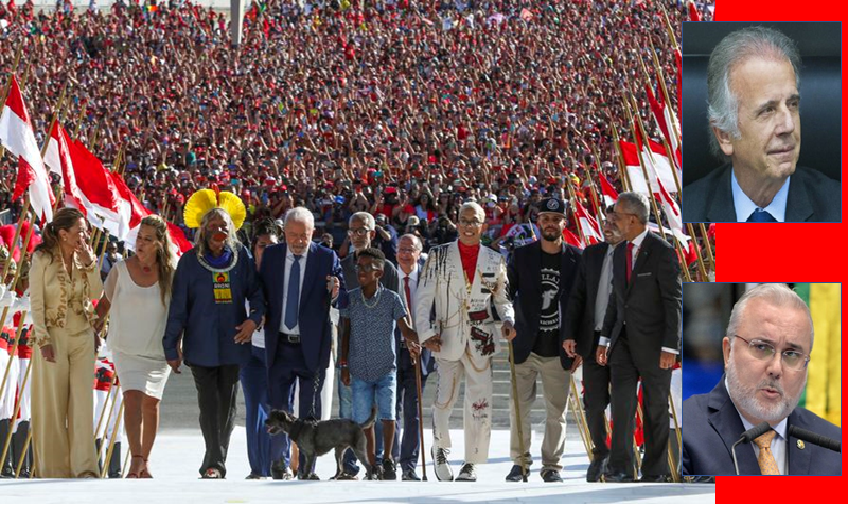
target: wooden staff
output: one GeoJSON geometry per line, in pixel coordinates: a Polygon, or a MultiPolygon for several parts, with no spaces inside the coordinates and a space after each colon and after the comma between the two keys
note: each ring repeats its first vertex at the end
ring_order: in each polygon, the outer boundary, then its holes
{"type": "MultiPolygon", "coordinates": [[[[635,121],[631,110],[631,106],[624,94],[623,99],[626,105],[627,116],[629,121],[636,146],[637,156],[647,187],[649,194],[649,200],[651,204],[653,212],[656,218],[661,236],[666,240],[666,234],[663,228],[662,223],[655,199],[652,194],[651,183],[649,178],[648,171],[643,161],[642,152],[637,145],[640,139],[634,125],[635,121]]],[[[649,145],[644,138],[644,145],[649,149],[649,145]]]]}
{"type": "MultiPolygon", "coordinates": [[[[3,446],[2,455],[0,455],[0,461],[5,461],[6,455],[8,451],[13,433],[12,427],[11,423],[3,446]]],[[[20,387],[22,391],[23,391],[29,378],[33,360],[31,359],[28,364],[20,387]]],[[[16,420],[20,411],[21,403],[24,395],[19,395],[16,401],[15,406],[14,413],[11,419],[12,421],[16,420]]]]}
{"type": "Polygon", "coordinates": [[[586,420],[585,412],[581,405],[581,401],[579,400],[578,391],[574,378],[571,372],[570,377],[570,386],[572,391],[572,395],[575,403],[574,412],[580,435],[584,441],[589,460],[593,460],[593,454],[594,446],[586,420]]]}
{"type": "Polygon", "coordinates": [[[710,271],[714,271],[715,267],[714,262],[714,256],[713,251],[708,235],[705,223],[700,223],[701,232],[705,243],[709,258],[709,267],[710,271]]]}
{"type": "Polygon", "coordinates": [[[519,444],[521,448],[521,453],[520,457],[524,483],[528,483],[528,472],[526,468],[526,458],[524,446],[524,441],[522,427],[522,420],[519,405],[519,400],[517,391],[517,387],[514,356],[512,341],[508,341],[510,371],[514,406],[519,444]]]}
{"type": "Polygon", "coordinates": [[[88,105],[84,102],[79,112],[75,122],[74,138],[76,139],[78,136],[82,126],[82,119],[84,116],[88,105]]]}
{"type": "MultiPolygon", "coordinates": [[[[8,268],[11,263],[14,247],[19,237],[19,232],[23,222],[23,218],[19,222],[17,235],[10,248],[12,252],[10,252],[9,259],[4,266],[2,281],[4,280],[8,272],[8,268]]],[[[0,386],[0,397],[2,397],[2,392],[5,391],[5,387],[13,360],[9,358],[0,386]]],[[[32,237],[34,230],[33,220],[24,240],[22,250],[24,255],[32,237]]],[[[13,357],[16,353],[20,334],[23,327],[23,319],[20,319],[20,323],[16,332],[17,335],[10,354],[13,357]]],[[[13,291],[17,284],[22,270],[20,265],[16,270],[9,289],[13,291]]],[[[10,308],[8,306],[3,308],[2,315],[0,318],[0,327],[4,324],[10,308]]],[[[28,205],[29,199],[29,192],[25,200],[25,205],[28,205]]],[[[25,217],[27,212],[23,212],[21,218],[25,217]]],[[[33,212],[32,216],[35,216],[33,212]]]]}
{"type": "MultiPolygon", "coordinates": [[[[682,440],[681,429],[680,429],[674,401],[672,395],[672,393],[668,393],[668,397],[673,418],[674,422],[674,426],[677,442],[679,459],[683,458],[682,457],[682,440]]],[[[671,468],[671,472],[678,476],[678,462],[675,467],[676,471],[671,468]]]]}
{"type": "Polygon", "coordinates": [[[621,182],[622,190],[625,192],[630,192],[631,190],[623,160],[623,155],[621,149],[619,134],[616,126],[613,122],[611,128],[615,141],[614,143],[616,156],[615,156],[618,166],[618,175],[621,182]]]}
{"type": "Polygon", "coordinates": [[[589,460],[592,460],[592,442],[587,439],[584,431],[582,427],[581,421],[579,415],[579,409],[577,405],[578,399],[573,397],[572,401],[568,401],[568,404],[573,413],[575,421],[579,429],[579,433],[586,450],[587,455],[589,460]]]}
{"type": "Polygon", "coordinates": [[[679,46],[677,41],[668,16],[667,11],[663,3],[664,2],[659,2],[664,17],[668,35],[672,46],[676,51],[680,51],[679,46]]]}
{"type": "Polygon", "coordinates": [[[570,198],[570,203],[571,213],[577,226],[581,240],[587,247],[588,243],[582,227],[581,223],[577,216],[576,211],[576,196],[572,184],[571,179],[567,185],[570,198]]]}
{"type": "Polygon", "coordinates": [[[423,392],[421,374],[421,357],[417,356],[414,363],[415,367],[417,390],[418,395],[417,398],[418,402],[420,445],[420,451],[422,462],[422,481],[427,483],[426,459],[424,449],[424,436],[422,398],[423,392]]]}
{"type": "Polygon", "coordinates": [[[124,403],[122,400],[114,425],[111,436],[109,445],[106,456],[104,460],[103,468],[101,474],[101,478],[106,478],[109,468],[109,464],[114,448],[115,439],[117,436],[119,430],[118,429],[120,425],[120,421],[122,417],[124,409],[124,403]]]}
{"type": "Polygon", "coordinates": [[[704,282],[708,282],[708,276],[702,254],[698,249],[698,245],[696,239],[696,237],[692,223],[687,223],[686,225],[690,236],[692,241],[693,241],[694,247],[697,252],[698,262],[701,275],[704,282]]]}
{"type": "MultiPolygon", "coordinates": [[[[657,58],[654,47],[650,36],[650,43],[652,59],[657,77],[661,87],[661,90],[665,98],[665,105],[674,121],[678,117],[673,109],[666,83],[663,77],[663,73],[657,58]]],[[[676,134],[678,142],[681,146],[681,136],[675,124],[670,124],[667,129],[672,128],[672,131],[676,134]]]]}

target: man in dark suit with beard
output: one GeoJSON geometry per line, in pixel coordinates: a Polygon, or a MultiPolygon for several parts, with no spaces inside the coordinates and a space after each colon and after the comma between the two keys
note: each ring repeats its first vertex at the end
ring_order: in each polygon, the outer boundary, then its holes
{"type": "Polygon", "coordinates": [[[613,258],[616,247],[622,240],[622,236],[614,225],[614,207],[610,206],[606,211],[606,221],[603,226],[605,242],[591,245],[584,250],[578,276],[568,303],[564,323],[561,328],[564,349],[569,357],[581,356],[583,363],[584,401],[588,427],[594,447],[593,456],[586,477],[587,482],[600,482],[609,451],[606,443],[607,435],[604,413],[609,401],[610,368],[596,363],[595,355],[613,282],[613,258]]]}
{"type": "Polygon", "coordinates": [[[632,430],[637,404],[636,387],[640,376],[643,394],[643,426],[645,451],[641,467],[641,482],[666,482],[670,477],[667,455],[669,432],[668,402],[672,369],[681,344],[682,292],[678,261],[673,246],[648,230],[649,204],[647,197],[637,193],[622,193],[614,208],[613,223],[625,240],[616,249],[613,257],[614,273],[613,292],[609,300],[596,354],[597,364],[611,366],[613,431],[611,452],[605,477],[606,482],[633,482],[633,474],[627,471],[631,464],[632,430]]]}

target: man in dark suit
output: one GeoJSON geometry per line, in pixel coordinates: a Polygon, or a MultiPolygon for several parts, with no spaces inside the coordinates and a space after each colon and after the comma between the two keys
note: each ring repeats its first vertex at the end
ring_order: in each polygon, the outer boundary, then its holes
{"type": "MultiPolygon", "coordinates": [[[[271,409],[292,410],[290,401],[297,379],[299,387],[299,417],[319,419],[321,415],[321,391],[331,352],[331,331],[330,306],[341,292],[341,306],[345,305],[347,297],[339,261],[335,252],[311,242],[314,228],[313,214],[303,207],[297,207],[288,211],[284,219],[285,243],[268,247],[265,251],[261,268],[261,276],[268,309],[265,324],[266,363],[268,368],[269,400],[271,409]]],[[[285,433],[271,438],[271,454],[283,454],[283,458],[272,463],[272,478],[283,478],[288,475],[289,459],[289,438],[285,433]]],[[[306,469],[305,475],[310,475],[314,469],[306,469]]]]}
{"type": "Polygon", "coordinates": [[[514,465],[506,478],[507,482],[519,482],[529,470],[531,434],[530,411],[536,396],[536,377],[540,374],[546,400],[546,426],[541,450],[543,467],[540,472],[544,482],[562,482],[560,461],[564,451],[566,427],[566,411],[570,388],[570,375],[581,362],[567,357],[561,342],[561,315],[566,313],[567,302],[578,272],[581,254],[577,248],[564,242],[563,235],[566,219],[566,204],[559,198],[549,198],[541,202],[536,220],[542,239],[515,250],[508,266],[508,295],[513,301],[516,317],[517,336],[513,340],[517,397],[520,419],[516,419],[515,408],[510,408],[511,430],[511,455],[514,465]],[[518,423],[522,423],[523,441],[518,438],[518,423]]]}
{"type": "Polygon", "coordinates": [[[776,29],[753,26],[730,33],[712,50],[707,71],[709,107],[708,114],[711,131],[710,146],[712,153],[728,163],[683,189],[683,218],[687,222],[841,222],[841,184],[814,170],[797,166],[800,148],[799,83],[800,56],[793,41],[776,29]]]}
{"type": "Polygon", "coordinates": [[[603,226],[605,242],[591,245],[583,251],[581,266],[566,309],[564,323],[561,327],[563,344],[568,357],[581,358],[584,390],[584,401],[588,427],[593,444],[593,459],[587,469],[586,482],[600,482],[608,454],[605,412],[609,402],[610,368],[596,363],[595,355],[613,282],[613,258],[616,247],[622,240],[622,236],[614,225],[614,207],[610,206],[606,211],[606,221],[603,226]]]}
{"type": "Polygon", "coordinates": [[[731,449],[744,431],[766,421],[772,428],[751,443],[736,447],[740,475],[842,475],[842,457],[840,453],[789,436],[789,426],[805,429],[834,440],[842,440],[841,429],[807,410],[797,406],[806,384],[809,358],[815,333],[807,304],[784,284],[762,284],[746,292],[732,310],[723,345],[726,374],[710,393],[692,396],[684,402],[683,425],[683,470],[685,475],[736,475],[731,449]]]}
{"type": "Polygon", "coordinates": [[[609,301],[596,353],[597,364],[611,366],[612,393],[611,400],[613,421],[612,445],[605,476],[606,482],[630,482],[635,478],[630,470],[634,421],[637,404],[636,388],[640,376],[643,395],[643,427],[645,451],[641,467],[641,482],[666,482],[670,476],[667,458],[669,431],[668,401],[672,368],[680,348],[682,312],[682,286],[679,277],[679,265],[673,246],[648,230],[649,204],[647,196],[636,193],[621,193],[614,208],[613,223],[625,239],[614,252],[614,286],[609,301]]]}
{"type": "MultiPolygon", "coordinates": [[[[397,327],[396,331],[397,345],[396,419],[403,419],[404,429],[403,437],[401,431],[401,423],[396,422],[396,431],[392,451],[393,459],[398,461],[402,470],[402,480],[421,481],[415,470],[419,459],[421,443],[419,429],[419,395],[416,378],[416,367],[408,347],[411,343],[405,340],[397,327]]],[[[400,278],[402,292],[401,296],[415,327],[416,298],[419,279],[424,263],[422,259],[422,241],[416,234],[405,234],[398,240],[398,274],[400,278]]],[[[429,373],[435,369],[435,363],[430,350],[419,346],[421,383],[423,390],[429,373]]]]}

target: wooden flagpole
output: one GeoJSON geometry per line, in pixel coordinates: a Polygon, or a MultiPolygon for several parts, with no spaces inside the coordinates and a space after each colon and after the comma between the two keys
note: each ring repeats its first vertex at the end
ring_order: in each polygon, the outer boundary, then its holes
{"type": "Polygon", "coordinates": [[[631,188],[623,160],[623,156],[621,148],[619,135],[616,124],[612,123],[611,129],[613,133],[616,158],[618,166],[618,173],[623,192],[630,192],[631,188]]]}
{"type": "Polygon", "coordinates": [[[680,49],[673,30],[665,7],[662,1],[658,3],[661,7],[665,20],[666,27],[669,38],[673,48],[677,51],[681,50],[680,49]]]}
{"type": "Polygon", "coordinates": [[[711,246],[706,227],[704,223],[700,223],[701,232],[702,232],[703,239],[706,245],[706,249],[708,253],[709,261],[709,267],[710,271],[714,271],[715,267],[714,262],[714,257],[713,250],[711,246]]]}
{"type": "MultiPolygon", "coordinates": [[[[665,98],[665,108],[669,110],[671,118],[675,120],[678,117],[673,109],[666,83],[663,77],[663,74],[655,52],[654,47],[650,37],[650,43],[652,59],[657,77],[663,94],[665,98]]],[[[675,132],[680,145],[681,145],[681,137],[678,131],[678,128],[672,128],[673,132],[675,132]]],[[[668,125],[668,127],[672,127],[676,125],[668,125]]],[[[679,104],[680,108],[681,104],[679,104]]]]}

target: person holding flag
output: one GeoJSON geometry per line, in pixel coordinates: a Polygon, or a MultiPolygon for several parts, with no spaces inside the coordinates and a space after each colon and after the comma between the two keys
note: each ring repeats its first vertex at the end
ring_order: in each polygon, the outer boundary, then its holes
{"type": "Polygon", "coordinates": [[[240,367],[248,363],[251,356],[251,340],[254,330],[260,326],[265,311],[263,294],[254,266],[246,249],[238,240],[236,234],[246,218],[246,207],[236,195],[211,189],[203,189],[195,193],[184,208],[184,221],[187,226],[198,229],[194,249],[182,255],[175,271],[170,306],[163,339],[164,357],[175,373],[180,373],[179,368],[184,360],[191,368],[198,393],[201,429],[206,443],[206,452],[199,472],[203,478],[224,478],[226,474],[225,462],[236,411],[236,398],[240,367]],[[250,312],[246,310],[246,299],[250,304],[250,312]]]}
{"type": "Polygon", "coordinates": [[[62,208],[56,212],[53,220],[44,227],[41,243],[33,253],[30,277],[30,291],[34,339],[40,351],[34,353],[32,392],[32,417],[34,452],[38,467],[37,476],[44,478],[97,478],[99,474],[94,444],[94,430],[92,424],[93,400],[91,389],[95,358],[95,336],[93,326],[96,317],[92,300],[100,297],[103,287],[92,249],[88,242],[88,228],[83,214],[75,208],[62,208]]]}

